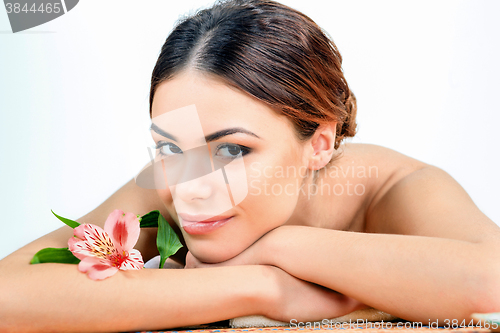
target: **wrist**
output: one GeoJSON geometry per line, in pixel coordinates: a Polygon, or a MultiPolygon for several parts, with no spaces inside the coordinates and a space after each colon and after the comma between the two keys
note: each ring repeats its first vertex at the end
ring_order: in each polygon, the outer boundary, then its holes
{"type": "Polygon", "coordinates": [[[286,242],[284,242],[285,236],[287,232],[288,226],[281,226],[274,229],[267,233],[261,240],[260,244],[258,251],[259,263],[263,265],[269,265],[273,266],[280,267],[280,259],[283,248],[286,247],[286,242]]]}
{"type": "Polygon", "coordinates": [[[278,284],[279,274],[281,270],[279,268],[267,265],[253,265],[256,269],[255,283],[251,283],[251,288],[249,300],[252,305],[253,303],[254,314],[261,315],[268,317],[272,316],[273,311],[276,311],[280,299],[278,284]]]}

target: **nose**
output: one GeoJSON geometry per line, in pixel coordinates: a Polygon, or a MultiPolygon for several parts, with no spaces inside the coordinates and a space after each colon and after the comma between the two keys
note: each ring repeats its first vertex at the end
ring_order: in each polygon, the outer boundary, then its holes
{"type": "Polygon", "coordinates": [[[213,191],[210,176],[213,171],[209,152],[207,146],[201,146],[186,150],[179,154],[164,160],[165,164],[165,169],[167,176],[167,181],[172,188],[173,195],[186,202],[198,199],[206,199],[210,197],[213,191]]]}
{"type": "Polygon", "coordinates": [[[185,202],[191,202],[195,200],[206,200],[211,197],[213,191],[213,187],[209,180],[207,179],[209,175],[206,175],[201,177],[180,183],[175,185],[172,190],[172,194],[179,199],[185,202]]]}

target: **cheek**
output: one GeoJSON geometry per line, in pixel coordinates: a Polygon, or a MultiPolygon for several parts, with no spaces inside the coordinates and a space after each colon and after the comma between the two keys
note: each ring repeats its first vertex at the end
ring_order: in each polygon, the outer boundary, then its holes
{"type": "Polygon", "coordinates": [[[171,202],[172,200],[171,192],[168,188],[166,189],[156,189],[157,193],[160,198],[164,203],[171,202]]]}
{"type": "Polygon", "coordinates": [[[276,218],[285,216],[289,217],[295,208],[300,191],[300,180],[295,178],[282,178],[278,177],[263,177],[251,180],[250,185],[248,198],[249,204],[252,204],[254,210],[262,210],[276,218]]]}
{"type": "Polygon", "coordinates": [[[305,167],[301,168],[300,164],[288,164],[287,166],[279,165],[264,165],[262,163],[258,169],[255,164],[250,170],[248,176],[248,186],[249,190],[248,195],[244,203],[251,210],[251,214],[255,216],[260,214],[265,215],[265,219],[273,224],[273,227],[283,224],[288,220],[295,209],[300,193],[303,189],[301,188],[302,180],[300,174],[305,172],[305,167]]]}
{"type": "Polygon", "coordinates": [[[171,191],[167,188],[168,189],[156,189],[158,196],[171,215],[174,216],[173,214],[175,213],[172,197],[171,191]]]}

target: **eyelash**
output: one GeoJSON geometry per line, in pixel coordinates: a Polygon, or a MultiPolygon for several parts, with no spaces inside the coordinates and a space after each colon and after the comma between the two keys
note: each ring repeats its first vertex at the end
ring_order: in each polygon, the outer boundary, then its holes
{"type": "Polygon", "coordinates": [[[170,142],[163,141],[159,141],[156,145],[156,147],[155,147],[159,152],[159,154],[164,156],[168,156],[168,155],[162,152],[161,148],[165,146],[173,145],[177,147],[177,148],[179,147],[170,142]]]}
{"type": "MultiPolygon", "coordinates": [[[[216,152],[223,148],[235,146],[238,146],[242,152],[242,156],[244,156],[251,152],[252,148],[247,147],[243,145],[235,144],[231,144],[225,143],[216,147],[216,152]]],[[[156,149],[159,150],[159,154],[163,156],[168,156],[168,155],[162,152],[161,148],[165,146],[172,145],[180,149],[178,146],[170,142],[163,141],[159,141],[156,146],[156,149]]]]}
{"type": "MultiPolygon", "coordinates": [[[[250,148],[242,145],[236,144],[229,144],[225,143],[227,144],[222,144],[216,147],[216,153],[221,149],[226,148],[238,146],[241,151],[242,156],[244,156],[251,152],[253,150],[250,148]]],[[[233,159],[237,158],[238,155],[234,155],[234,157],[227,157],[220,156],[220,158],[233,159]]]]}

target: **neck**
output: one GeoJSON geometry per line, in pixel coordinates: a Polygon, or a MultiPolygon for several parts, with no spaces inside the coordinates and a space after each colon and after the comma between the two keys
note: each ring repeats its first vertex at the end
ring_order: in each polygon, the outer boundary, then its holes
{"type": "Polygon", "coordinates": [[[317,203],[321,202],[321,191],[319,185],[321,176],[314,177],[315,172],[308,171],[302,179],[299,190],[299,194],[296,207],[289,220],[284,224],[289,225],[294,225],[317,226],[317,220],[315,217],[321,210],[321,206],[317,203]]]}

